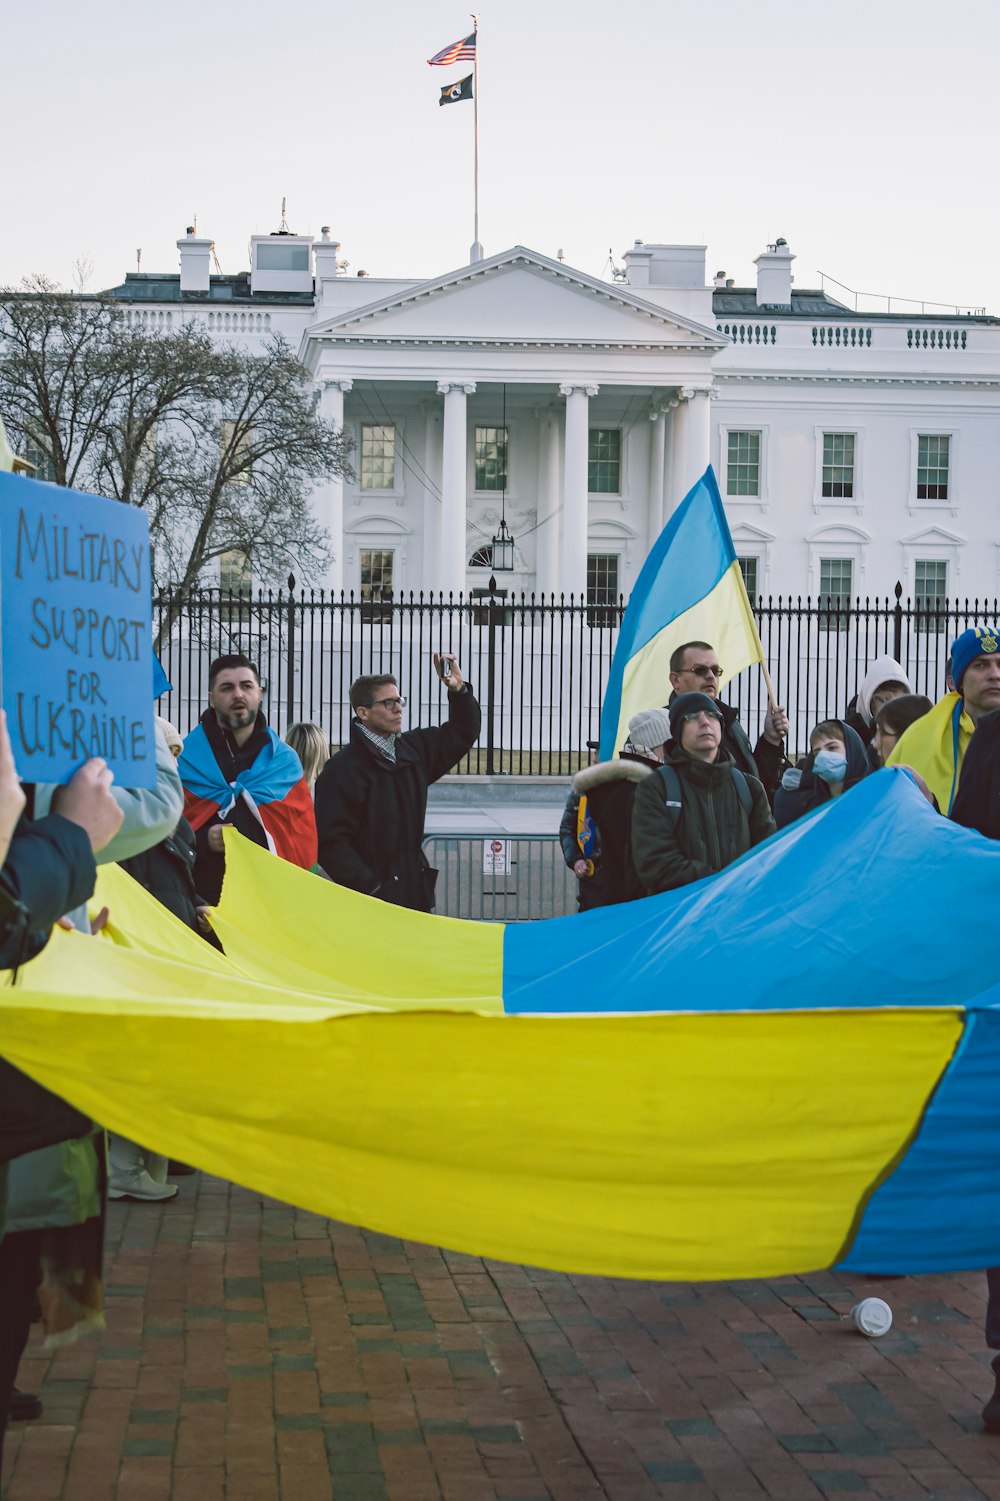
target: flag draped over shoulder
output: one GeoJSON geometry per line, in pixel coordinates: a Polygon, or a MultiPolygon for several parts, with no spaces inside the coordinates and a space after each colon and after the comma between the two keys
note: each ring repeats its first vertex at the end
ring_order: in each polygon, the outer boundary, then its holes
{"type": "Polygon", "coordinates": [[[473,98],[473,75],[471,74],[456,82],[442,87],[439,102],[441,106],[473,98]]]}
{"type": "Polygon", "coordinates": [[[431,58],[427,60],[429,66],[449,66],[458,61],[474,61],[476,54],[476,31],[441,50],[431,58]]]}
{"type": "Polygon", "coordinates": [[[250,768],[231,783],[226,780],[202,725],[198,725],[186,738],[177,766],[185,794],[184,814],[196,831],[216,815],[225,820],[241,796],[264,830],[269,850],[292,863],[308,869],[317,862],[318,846],[313,801],[297,754],[268,726],[268,739],[250,768]]]}
{"type": "Polygon", "coordinates": [[[911,766],[921,775],[936,798],[941,813],[949,816],[957,788],[963,760],[975,727],[964,707],[964,701],[958,692],[948,692],[930,711],[905,730],[888,756],[886,764],[892,766],[911,766]]]}
{"type": "Polygon", "coordinates": [[[600,759],[611,759],[626,739],[628,721],[637,711],[665,704],[670,694],[669,663],[672,652],[687,641],[706,640],[715,650],[727,681],[755,662],[764,662],[763,650],[728,527],[716,478],[710,466],[682,502],[649,553],[624,615],[602,709],[600,759]]]}

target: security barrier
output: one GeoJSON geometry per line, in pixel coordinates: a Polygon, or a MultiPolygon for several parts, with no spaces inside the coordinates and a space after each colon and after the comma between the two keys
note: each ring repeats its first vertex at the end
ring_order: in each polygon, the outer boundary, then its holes
{"type": "Polygon", "coordinates": [[[438,870],[435,914],[471,920],[512,923],[566,915],[577,910],[577,880],[564,861],[558,835],[502,836],[492,837],[477,833],[432,834],[424,839],[423,847],[431,866],[438,870]]]}

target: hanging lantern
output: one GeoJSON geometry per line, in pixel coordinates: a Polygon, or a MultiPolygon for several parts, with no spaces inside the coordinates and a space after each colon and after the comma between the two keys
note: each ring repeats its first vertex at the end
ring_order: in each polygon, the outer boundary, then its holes
{"type": "Polygon", "coordinates": [[[508,529],[505,519],[502,516],[497,531],[491,541],[492,555],[492,567],[495,572],[508,572],[514,570],[514,540],[508,529]]]}

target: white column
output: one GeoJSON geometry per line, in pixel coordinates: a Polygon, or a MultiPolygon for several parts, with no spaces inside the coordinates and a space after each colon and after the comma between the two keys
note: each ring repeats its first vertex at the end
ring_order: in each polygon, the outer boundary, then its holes
{"type": "Polygon", "coordinates": [[[651,422],[649,467],[648,540],[647,547],[651,547],[665,524],[664,499],[665,471],[665,437],[666,419],[663,405],[656,404],[648,414],[651,422]]]}
{"type": "Polygon", "coordinates": [[[540,415],[539,473],[537,515],[535,589],[538,594],[550,595],[558,591],[558,583],[561,499],[560,452],[560,424],[558,411],[548,410],[540,415]]]}
{"type": "MultiPolygon", "coordinates": [[[[326,575],[325,587],[336,596],[345,588],[344,481],[342,475],[331,476],[317,491],[314,502],[318,508],[319,518],[329,533],[332,561],[326,575]]],[[[321,416],[340,430],[344,423],[344,397],[353,388],[353,380],[345,378],[323,380],[320,401],[321,416]]]]}
{"type": "Polygon", "coordinates": [[[437,391],[444,396],[441,533],[439,556],[439,581],[442,592],[457,594],[465,590],[466,580],[467,438],[467,397],[476,391],[475,383],[438,381],[437,391]]]}
{"type": "Polygon", "coordinates": [[[559,586],[561,590],[578,598],[585,598],[587,570],[589,406],[589,399],[598,394],[599,386],[578,384],[560,384],[559,391],[566,398],[563,482],[562,553],[559,586]]]}
{"type": "Polygon", "coordinates": [[[425,425],[423,450],[424,492],[422,551],[422,562],[419,586],[426,592],[440,593],[441,501],[437,490],[441,473],[441,435],[442,429],[440,403],[430,398],[420,406],[425,425]]]}
{"type": "Polygon", "coordinates": [[[676,474],[677,491],[673,503],[675,507],[702,476],[710,461],[711,410],[709,389],[687,387],[680,390],[681,403],[675,413],[675,433],[680,429],[681,439],[677,446],[678,470],[676,474]]]}

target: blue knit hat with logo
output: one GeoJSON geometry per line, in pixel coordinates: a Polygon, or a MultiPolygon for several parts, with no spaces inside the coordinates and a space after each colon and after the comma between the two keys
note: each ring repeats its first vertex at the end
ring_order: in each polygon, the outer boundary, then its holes
{"type": "Polygon", "coordinates": [[[1000,630],[994,625],[970,627],[957,637],[951,648],[952,678],[957,691],[961,691],[961,680],[968,665],[976,658],[983,655],[990,655],[1000,652],[1000,630]]]}

